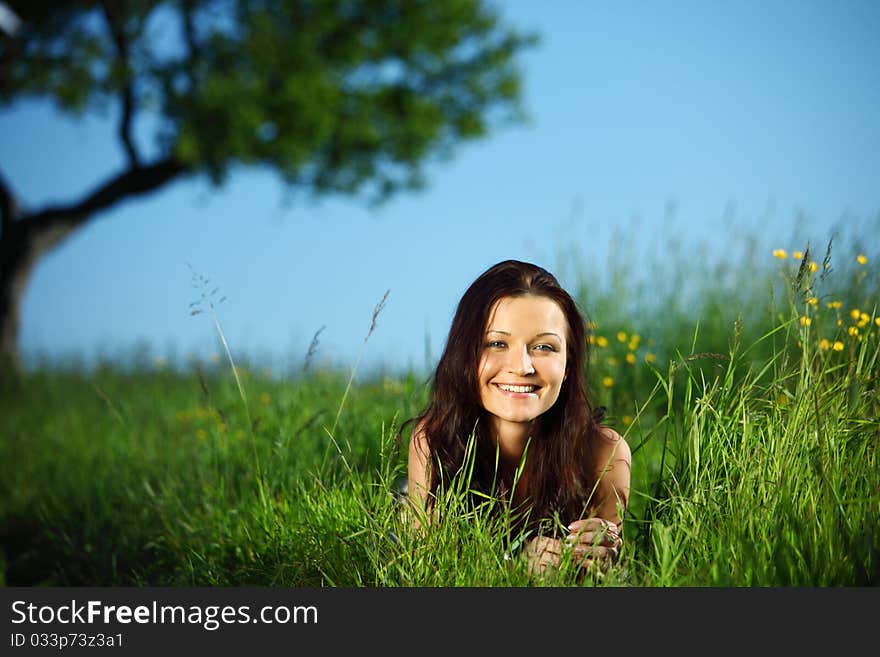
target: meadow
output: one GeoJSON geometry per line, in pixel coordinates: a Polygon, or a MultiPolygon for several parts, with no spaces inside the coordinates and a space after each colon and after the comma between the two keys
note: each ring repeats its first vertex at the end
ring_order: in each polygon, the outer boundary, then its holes
{"type": "Polygon", "coordinates": [[[332,586],[873,586],[880,583],[880,261],[856,239],[812,249],[808,244],[779,244],[775,250],[747,248],[733,263],[674,255],[645,281],[633,281],[622,258],[600,287],[581,252],[557,253],[563,280],[589,312],[591,359],[588,375],[596,404],[607,407],[607,421],[625,436],[633,451],[633,487],[624,530],[625,546],[618,564],[605,573],[580,576],[570,562],[540,578],[530,577],[506,518],[465,507],[451,490],[444,521],[422,536],[406,530],[396,492],[405,471],[407,433],[398,431],[426,403],[429,372],[383,374],[305,365],[279,376],[237,358],[216,322],[219,358],[177,369],[158,362],[128,368],[108,363],[94,369],[36,366],[0,398],[0,575],[5,585],[332,586]]]}

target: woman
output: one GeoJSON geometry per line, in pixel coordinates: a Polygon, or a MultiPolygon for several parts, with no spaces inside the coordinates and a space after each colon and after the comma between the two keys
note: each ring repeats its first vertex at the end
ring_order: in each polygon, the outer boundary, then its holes
{"type": "Polygon", "coordinates": [[[568,547],[582,566],[607,565],[615,560],[622,544],[621,529],[629,494],[631,457],[629,446],[613,429],[601,426],[602,412],[592,410],[586,387],[587,342],[584,322],[573,299],[549,272],[533,264],[508,259],[486,270],[465,292],[456,310],[444,351],[436,368],[428,406],[416,419],[409,446],[408,493],[410,502],[435,517],[438,495],[462,469],[468,456],[468,440],[474,440],[473,467],[469,488],[508,505],[525,530],[533,530],[525,551],[534,572],[556,565],[568,547]],[[553,517],[563,522],[565,530],[534,533],[553,517]]]}

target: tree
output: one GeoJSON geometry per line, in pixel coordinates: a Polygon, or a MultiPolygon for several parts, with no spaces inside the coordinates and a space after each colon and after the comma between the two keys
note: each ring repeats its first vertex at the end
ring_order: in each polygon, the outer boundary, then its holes
{"type": "Polygon", "coordinates": [[[234,167],[256,165],[275,171],[287,185],[318,195],[340,193],[375,202],[424,184],[423,165],[433,156],[447,156],[458,142],[484,136],[495,118],[519,118],[520,79],[514,56],[534,38],[502,27],[497,15],[479,0],[68,0],[19,0],[0,4],[8,19],[0,24],[0,69],[0,104],[10,104],[27,95],[51,99],[64,111],[80,114],[120,104],[117,138],[128,159],[124,169],[111,174],[77,201],[35,210],[19,208],[14,192],[0,173],[0,371],[18,371],[19,307],[30,273],[40,257],[99,213],[127,199],[155,192],[176,179],[203,174],[220,186],[234,167]],[[149,115],[157,126],[149,158],[134,136],[133,123],[149,115]]]}

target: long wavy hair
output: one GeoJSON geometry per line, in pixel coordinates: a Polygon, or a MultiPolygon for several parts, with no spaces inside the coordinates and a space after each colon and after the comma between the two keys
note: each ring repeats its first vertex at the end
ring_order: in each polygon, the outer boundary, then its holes
{"type": "Polygon", "coordinates": [[[472,490],[500,499],[509,491],[499,485],[496,467],[496,449],[479,393],[478,370],[490,313],[498,301],[505,297],[539,296],[549,298],[559,306],[567,321],[565,377],[557,401],[534,421],[529,447],[529,470],[525,507],[530,523],[555,517],[570,522],[585,515],[596,479],[596,469],[590,446],[599,432],[604,409],[592,409],[587,384],[588,350],[585,321],[576,303],[550,272],[536,265],[515,260],[506,260],[489,268],[470,285],[458,304],[443,353],[435,369],[428,403],[423,412],[411,420],[425,435],[429,449],[430,475],[429,503],[443,486],[448,486],[465,465],[469,440],[473,439],[475,448],[473,471],[469,485],[472,490]]]}

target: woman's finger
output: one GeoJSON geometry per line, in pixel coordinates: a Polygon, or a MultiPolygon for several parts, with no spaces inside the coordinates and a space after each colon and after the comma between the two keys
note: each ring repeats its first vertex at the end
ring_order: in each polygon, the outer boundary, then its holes
{"type": "Polygon", "coordinates": [[[581,519],[570,523],[567,528],[571,533],[575,533],[585,531],[595,531],[600,530],[606,527],[610,524],[613,524],[601,518],[592,517],[594,518],[581,519]]]}
{"type": "Polygon", "coordinates": [[[600,528],[592,529],[580,529],[569,534],[566,540],[567,545],[584,544],[599,544],[619,548],[622,543],[622,540],[616,526],[612,523],[607,523],[600,528]]]}

